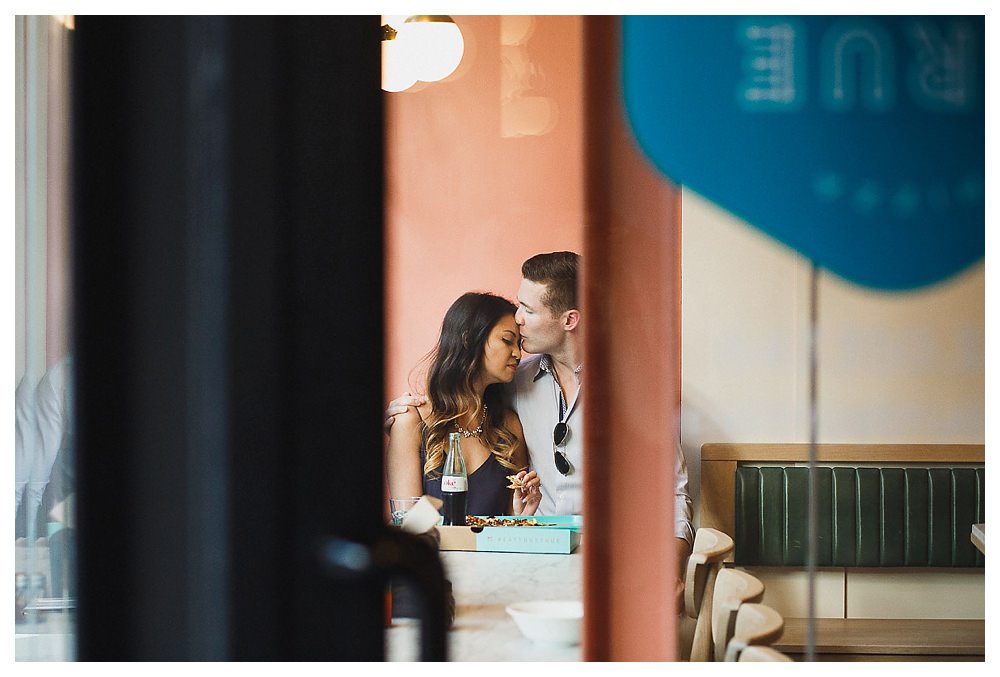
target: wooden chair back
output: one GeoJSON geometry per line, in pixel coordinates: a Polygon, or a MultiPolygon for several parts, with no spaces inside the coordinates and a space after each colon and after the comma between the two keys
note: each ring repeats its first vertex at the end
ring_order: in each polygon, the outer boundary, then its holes
{"type": "Polygon", "coordinates": [[[709,528],[699,528],[696,533],[693,550],[688,560],[685,579],[685,612],[690,618],[697,618],[690,656],[690,661],[710,661],[715,657],[712,650],[711,619],[715,582],[719,565],[734,549],[733,539],[723,532],[709,528]]]}
{"type": "Polygon", "coordinates": [[[729,662],[737,661],[742,651],[749,646],[766,646],[777,640],[782,634],[784,627],[784,619],[776,610],[764,604],[754,603],[748,603],[740,606],[737,616],[733,636],[726,647],[725,660],[729,662]]]}
{"type": "Polygon", "coordinates": [[[735,631],[736,618],[738,610],[743,604],[760,602],[764,594],[765,586],[758,578],[744,571],[730,568],[723,568],[718,571],[715,583],[711,622],[715,661],[724,661],[726,648],[735,631]]]}

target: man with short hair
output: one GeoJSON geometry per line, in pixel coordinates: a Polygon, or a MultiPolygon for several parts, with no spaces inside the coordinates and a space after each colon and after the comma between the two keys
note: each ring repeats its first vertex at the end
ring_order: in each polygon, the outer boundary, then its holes
{"type": "Polygon", "coordinates": [[[522,349],[533,355],[522,360],[510,388],[511,405],[521,420],[532,466],[541,481],[542,499],[537,514],[577,514],[582,512],[583,461],[582,456],[583,404],[580,394],[582,371],[582,343],[581,314],[577,300],[577,281],[580,256],[571,252],[556,252],[532,256],[522,264],[522,279],[517,296],[518,309],[514,319],[520,327],[522,349]]]}
{"type": "MultiPolygon", "coordinates": [[[[580,395],[582,379],[582,316],[577,297],[580,255],[563,251],[534,255],[522,264],[522,279],[517,296],[518,309],[514,318],[520,328],[522,350],[534,354],[520,362],[513,382],[508,387],[510,403],[521,421],[532,467],[540,478],[542,498],[536,515],[582,513],[582,481],[584,472],[582,451],[583,405],[580,395]]],[[[676,444],[675,521],[676,550],[681,573],[694,538],[691,522],[691,501],[688,491],[687,470],[680,444],[676,444]]],[[[394,416],[424,402],[425,398],[408,394],[392,401],[386,411],[386,430],[390,427],[394,416]]]]}

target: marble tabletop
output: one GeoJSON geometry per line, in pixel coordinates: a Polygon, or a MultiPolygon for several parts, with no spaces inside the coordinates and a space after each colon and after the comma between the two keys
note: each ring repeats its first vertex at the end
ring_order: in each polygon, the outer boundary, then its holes
{"type": "MultiPolygon", "coordinates": [[[[535,643],[524,637],[505,609],[511,602],[531,600],[582,600],[582,558],[578,550],[571,555],[450,551],[441,553],[446,573],[452,583],[456,604],[456,618],[449,635],[449,661],[580,661],[581,646],[558,646],[535,643]]],[[[386,659],[390,661],[412,661],[418,659],[418,624],[411,619],[394,619],[391,627],[386,630],[386,659]]]]}

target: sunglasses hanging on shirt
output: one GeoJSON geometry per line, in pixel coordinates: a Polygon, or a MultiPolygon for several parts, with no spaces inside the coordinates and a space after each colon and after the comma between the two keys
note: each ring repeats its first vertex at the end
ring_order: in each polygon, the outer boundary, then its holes
{"type": "Polygon", "coordinates": [[[557,469],[561,474],[566,475],[570,474],[572,468],[562,448],[569,433],[569,429],[568,424],[564,421],[559,421],[553,429],[554,461],[557,469]]]}
{"type": "Polygon", "coordinates": [[[559,420],[553,430],[553,446],[554,462],[557,469],[564,476],[569,475],[572,471],[572,467],[563,449],[570,433],[569,427],[565,420],[567,415],[565,401],[561,389],[556,385],[557,397],[559,408],[559,420]]]}

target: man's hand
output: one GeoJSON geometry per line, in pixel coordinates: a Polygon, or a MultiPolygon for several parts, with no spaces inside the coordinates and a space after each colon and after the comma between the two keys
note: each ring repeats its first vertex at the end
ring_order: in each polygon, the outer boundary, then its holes
{"type": "Polygon", "coordinates": [[[423,405],[426,401],[425,397],[407,392],[391,401],[384,413],[384,421],[383,425],[385,434],[389,434],[396,415],[405,413],[408,407],[423,405]]]}

